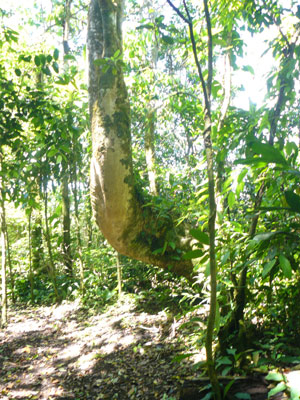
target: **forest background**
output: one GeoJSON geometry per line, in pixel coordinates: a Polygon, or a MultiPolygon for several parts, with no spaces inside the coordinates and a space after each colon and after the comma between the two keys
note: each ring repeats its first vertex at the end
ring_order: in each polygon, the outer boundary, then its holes
{"type": "MultiPolygon", "coordinates": [[[[213,384],[216,374],[212,342],[217,339],[224,366],[234,347],[243,363],[258,364],[246,353],[250,348],[261,354],[271,354],[276,347],[276,361],[294,354],[300,327],[299,296],[299,157],[300,127],[299,108],[300,9],[296,1],[215,1],[172,3],[127,1],[124,13],[123,44],[110,55],[92,63],[100,76],[124,77],[130,102],[132,182],[143,216],[152,222],[139,234],[151,251],[147,264],[138,255],[128,258],[114,250],[95,224],[90,200],[89,173],[92,145],[88,104],[86,35],[89,3],[79,0],[33,2],[32,8],[1,6],[0,116],[2,285],[2,326],[7,324],[7,304],[49,304],[79,297],[87,307],[99,307],[114,301],[122,291],[152,305],[162,304],[180,314],[206,306],[210,308],[206,341],[208,371],[213,384]],[[247,55],[247,43],[257,44],[258,56],[247,55]],[[254,93],[261,85],[265,85],[264,96],[254,93]]],[[[196,319],[191,318],[198,347],[204,344],[196,319]]]]}

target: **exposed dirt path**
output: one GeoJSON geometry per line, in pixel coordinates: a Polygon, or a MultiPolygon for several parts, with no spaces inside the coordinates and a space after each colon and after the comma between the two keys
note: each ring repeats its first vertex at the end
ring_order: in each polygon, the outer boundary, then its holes
{"type": "Polygon", "coordinates": [[[174,339],[174,333],[171,323],[164,312],[153,315],[144,312],[138,313],[130,301],[123,301],[106,312],[98,315],[91,315],[85,310],[81,309],[78,303],[64,303],[59,306],[33,308],[22,310],[10,311],[8,327],[0,332],[0,398],[4,400],[21,399],[133,399],[151,400],[172,397],[178,399],[177,383],[186,376],[191,376],[191,369],[187,365],[170,362],[179,350],[179,345],[174,339]]]}

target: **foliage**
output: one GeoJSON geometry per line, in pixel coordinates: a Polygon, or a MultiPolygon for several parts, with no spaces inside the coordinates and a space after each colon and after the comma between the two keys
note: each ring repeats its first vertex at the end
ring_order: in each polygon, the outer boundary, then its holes
{"type": "MultiPolygon", "coordinates": [[[[299,307],[300,213],[299,168],[299,10],[294,0],[283,6],[281,1],[210,1],[213,47],[213,70],[211,86],[211,132],[218,207],[216,218],[217,304],[213,338],[222,342],[215,360],[218,373],[226,375],[285,363],[284,356],[290,353],[290,345],[297,347],[300,327],[299,307]],[[252,35],[259,42],[266,36],[265,57],[269,54],[273,61],[265,79],[266,95],[263,104],[243,104],[243,88],[238,82],[258,73],[259,65],[252,65],[245,52],[252,35]],[[230,94],[226,93],[226,76],[223,63],[227,56],[230,62],[231,84],[230,94]],[[241,287],[246,291],[241,302],[241,287]],[[259,354],[259,360],[254,363],[255,354],[259,354]],[[226,95],[230,98],[226,109],[226,95]]],[[[19,303],[49,304],[55,302],[54,277],[61,300],[80,297],[86,308],[102,308],[117,301],[116,253],[99,233],[92,219],[88,185],[89,160],[91,151],[87,103],[87,89],[84,78],[82,50],[86,49],[81,36],[87,5],[83,2],[74,2],[75,11],[70,30],[70,51],[63,60],[62,44],[64,11],[63,2],[55,1],[50,15],[32,15],[26,22],[31,33],[45,25],[46,43],[36,41],[33,46],[20,27],[8,28],[12,21],[7,11],[1,10],[2,26],[0,33],[0,131],[0,151],[3,156],[1,175],[3,180],[12,271],[8,281],[8,298],[19,303]],[[72,277],[66,274],[63,257],[62,195],[59,189],[66,173],[70,190],[72,277]],[[47,233],[53,254],[48,253],[47,233]],[[80,272],[81,261],[84,267],[83,277],[80,272]]],[[[194,262],[195,280],[192,284],[167,272],[121,256],[123,291],[135,297],[137,308],[157,312],[163,309],[175,315],[192,313],[209,304],[209,199],[208,176],[204,167],[206,159],[202,138],[205,106],[193,55],[193,48],[187,27],[177,13],[165,12],[160,2],[145,4],[129,1],[125,13],[130,22],[125,32],[124,53],[117,52],[108,60],[96,62],[99,68],[123,69],[131,101],[132,139],[136,187],[145,202],[144,213],[155,216],[147,229],[154,233],[161,232],[168,222],[186,235],[193,248],[182,256],[194,262]],[[157,194],[151,193],[146,154],[147,134],[152,128],[157,194]]],[[[197,54],[206,80],[208,76],[203,8],[200,3],[187,1],[177,10],[190,13],[193,20],[197,54]]],[[[190,324],[196,352],[204,345],[198,320],[191,317],[190,324]]],[[[176,238],[170,235],[152,251],[161,254],[176,249],[176,238]]]]}

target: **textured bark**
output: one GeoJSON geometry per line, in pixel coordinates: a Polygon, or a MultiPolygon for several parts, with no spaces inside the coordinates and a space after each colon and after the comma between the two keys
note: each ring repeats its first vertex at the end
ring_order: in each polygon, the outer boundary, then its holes
{"type": "Polygon", "coordinates": [[[91,164],[91,198],[93,210],[96,221],[105,237],[116,250],[120,253],[147,263],[157,265],[171,270],[180,275],[191,277],[193,267],[191,262],[178,259],[178,249],[186,250],[179,238],[172,223],[168,220],[167,225],[156,229],[157,218],[155,214],[149,207],[143,209],[143,204],[134,182],[131,149],[130,122],[130,107],[121,67],[113,56],[122,53],[121,23],[122,15],[122,1],[102,0],[91,0],[89,15],[88,38],[89,60],[89,100],[93,148],[91,164]],[[164,247],[171,235],[173,241],[177,236],[177,249],[173,250],[170,246],[159,254],[153,254],[153,251],[164,247]]]}

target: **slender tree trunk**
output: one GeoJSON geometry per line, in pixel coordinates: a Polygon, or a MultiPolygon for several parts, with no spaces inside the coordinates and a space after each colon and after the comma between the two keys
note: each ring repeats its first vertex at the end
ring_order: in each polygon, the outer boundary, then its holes
{"type": "Polygon", "coordinates": [[[76,228],[77,236],[77,243],[78,249],[79,263],[80,285],[81,293],[83,294],[85,289],[84,286],[84,266],[83,261],[82,242],[80,228],[80,222],[78,204],[78,199],[77,178],[77,169],[76,162],[74,163],[73,176],[73,193],[74,197],[75,215],[76,228]]]}
{"type": "MultiPolygon", "coordinates": [[[[62,180],[61,188],[62,192],[62,204],[63,226],[63,250],[64,264],[66,271],[67,275],[72,276],[73,274],[73,263],[71,251],[71,226],[70,207],[69,184],[69,177],[68,173],[64,173],[62,180]]],[[[63,170],[68,170],[67,166],[65,165],[63,170]]]]}
{"type": "Polygon", "coordinates": [[[32,258],[32,236],[31,221],[32,213],[31,210],[28,219],[28,237],[29,257],[29,274],[30,288],[31,302],[34,303],[34,282],[33,277],[32,258]]]}
{"type": "Polygon", "coordinates": [[[117,253],[116,255],[117,271],[118,290],[118,297],[121,298],[122,294],[122,267],[121,267],[119,254],[117,253]]]}
{"type": "Polygon", "coordinates": [[[48,205],[47,184],[47,180],[45,177],[44,190],[44,203],[45,225],[45,235],[47,246],[49,258],[49,273],[53,288],[55,296],[56,301],[58,304],[61,300],[61,298],[58,292],[57,283],[56,270],[53,258],[52,248],[51,241],[51,236],[49,227],[48,214],[48,205]]]}
{"type": "MultiPolygon", "coordinates": [[[[63,253],[64,263],[67,275],[72,276],[73,274],[73,262],[71,248],[71,227],[70,204],[69,184],[70,176],[69,166],[64,161],[62,165],[63,173],[61,186],[62,200],[63,231],[63,253]]],[[[70,53],[69,41],[70,26],[71,12],[71,8],[72,0],[65,0],[64,9],[64,18],[62,22],[63,28],[63,58],[70,53]]],[[[68,68],[68,63],[64,59],[64,68],[66,72],[68,68]]]]}
{"type": "MultiPolygon", "coordinates": [[[[220,114],[218,124],[218,132],[220,132],[224,124],[227,114],[231,99],[231,56],[232,36],[232,32],[229,32],[227,39],[227,48],[224,59],[224,81],[223,88],[224,86],[223,100],[220,111],[220,114]]],[[[216,200],[218,213],[223,219],[223,214],[227,204],[226,199],[222,194],[223,184],[226,178],[225,173],[225,167],[226,155],[225,151],[220,151],[221,156],[218,160],[217,156],[217,167],[216,190],[216,200]]],[[[221,220],[218,221],[218,225],[221,224],[221,220]]]]}
{"type": "Polygon", "coordinates": [[[1,296],[1,326],[4,327],[7,325],[7,291],[6,268],[6,254],[7,248],[6,250],[5,227],[5,202],[3,188],[3,179],[1,175],[2,173],[2,154],[0,151],[0,197],[1,195],[0,202],[0,219],[1,241],[1,257],[2,261],[1,266],[1,283],[2,287],[1,296]]]}

